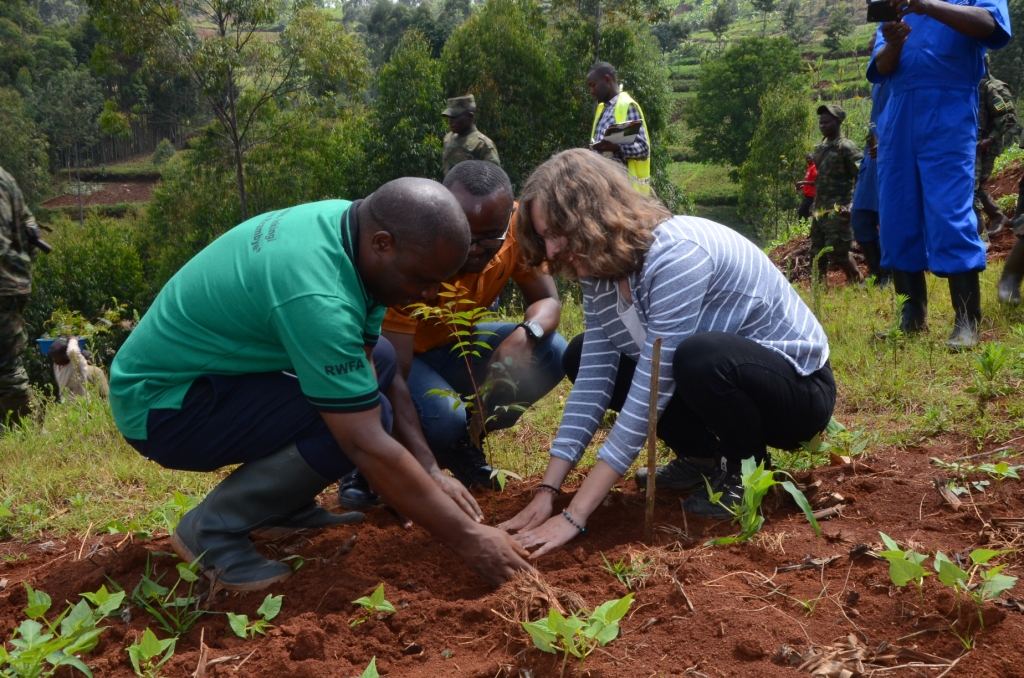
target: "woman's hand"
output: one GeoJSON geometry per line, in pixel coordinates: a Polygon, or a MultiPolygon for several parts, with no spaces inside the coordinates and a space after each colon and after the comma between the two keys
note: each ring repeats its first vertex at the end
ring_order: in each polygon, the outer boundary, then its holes
{"type": "Polygon", "coordinates": [[[546,553],[562,546],[580,533],[579,529],[573,525],[562,515],[558,514],[550,518],[539,527],[516,535],[514,539],[527,549],[536,546],[541,546],[530,555],[530,560],[535,560],[546,553]]]}
{"type": "Polygon", "coordinates": [[[536,492],[531,502],[513,518],[498,525],[497,527],[508,532],[527,531],[539,526],[552,515],[554,495],[543,489],[536,492]]]}

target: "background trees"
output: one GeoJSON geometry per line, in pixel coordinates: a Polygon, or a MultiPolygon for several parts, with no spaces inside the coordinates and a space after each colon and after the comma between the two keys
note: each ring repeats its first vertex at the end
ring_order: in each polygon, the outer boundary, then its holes
{"type": "Polygon", "coordinates": [[[706,161],[724,161],[735,167],[741,166],[749,153],[749,144],[761,119],[760,99],[770,88],[796,80],[801,72],[800,56],[794,44],[786,38],[760,38],[754,37],[741,40],[726,50],[720,58],[712,60],[705,65],[700,75],[700,91],[689,112],[688,123],[696,132],[693,145],[699,159],[706,161]]]}

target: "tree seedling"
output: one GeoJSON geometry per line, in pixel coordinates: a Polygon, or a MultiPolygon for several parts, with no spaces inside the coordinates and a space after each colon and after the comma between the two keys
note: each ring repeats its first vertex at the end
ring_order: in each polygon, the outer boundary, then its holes
{"type": "Polygon", "coordinates": [[[912,550],[902,551],[896,542],[886,534],[879,532],[887,550],[878,552],[879,556],[889,561],[889,572],[891,581],[897,586],[902,588],[909,583],[914,583],[918,590],[920,596],[923,600],[923,579],[931,574],[921,566],[927,558],[927,554],[921,554],[912,550]]]}
{"type": "MultiPolygon", "coordinates": [[[[969,554],[970,564],[968,571],[963,570],[949,559],[940,551],[936,552],[934,566],[940,582],[954,589],[957,595],[958,612],[960,601],[960,594],[965,593],[975,604],[980,627],[984,628],[982,606],[987,601],[996,599],[1003,592],[1013,588],[1018,578],[1001,573],[1007,564],[993,566],[989,563],[994,559],[1011,551],[998,551],[987,549],[975,549],[969,554]]],[[[958,635],[962,643],[965,640],[958,635]]]]}
{"type": "MultiPolygon", "coordinates": [[[[194,594],[195,585],[199,578],[199,557],[191,563],[178,562],[176,566],[178,580],[169,588],[159,584],[167,572],[163,573],[154,579],[152,566],[149,553],[142,578],[131,594],[131,602],[151,614],[161,629],[174,637],[187,633],[207,611],[199,608],[199,600],[194,594]],[[179,587],[185,588],[184,595],[178,595],[179,587]]],[[[176,556],[170,553],[156,552],[156,555],[176,556]]]]}
{"type": "Polygon", "coordinates": [[[542,651],[554,654],[562,651],[563,657],[561,673],[563,675],[570,654],[579,659],[579,671],[582,675],[586,658],[599,646],[603,647],[618,637],[619,633],[618,623],[625,615],[634,599],[631,593],[620,599],[608,601],[599,606],[591,613],[581,610],[571,615],[567,618],[552,608],[546,618],[533,622],[522,622],[523,627],[530,635],[536,647],[542,651]]]}
{"type": "Polygon", "coordinates": [[[974,394],[977,400],[979,413],[983,413],[988,402],[1002,394],[1002,390],[998,387],[996,382],[999,372],[1009,357],[1003,344],[992,342],[982,344],[980,353],[974,354],[975,363],[978,373],[975,385],[965,389],[965,392],[974,394]]]}
{"type": "Polygon", "coordinates": [[[99,637],[105,627],[96,627],[97,623],[115,611],[123,603],[124,593],[109,594],[103,586],[97,593],[85,594],[78,604],[70,606],[53,621],[47,621],[45,617],[53,602],[45,592],[35,590],[26,583],[27,605],[23,613],[29,618],[20,624],[10,641],[12,650],[0,645],[0,675],[21,678],[37,678],[54,675],[61,666],[70,666],[92,678],[92,673],[77,655],[91,651],[97,645],[99,637]],[[89,601],[94,599],[101,601],[96,608],[90,606],[89,601]]]}
{"type": "Polygon", "coordinates": [[[231,613],[227,613],[230,627],[237,636],[244,639],[251,639],[257,634],[266,635],[266,630],[273,627],[269,622],[279,614],[282,606],[283,595],[275,596],[269,593],[257,611],[260,617],[250,625],[247,615],[242,615],[231,613]]]}
{"type": "Polygon", "coordinates": [[[764,461],[755,466],[753,457],[741,461],[741,478],[743,493],[740,503],[732,508],[721,503],[722,492],[714,492],[705,477],[705,481],[710,501],[719,505],[734,516],[733,523],[741,526],[741,532],[738,536],[722,537],[709,541],[705,545],[720,545],[737,543],[747,541],[760,531],[765,519],[760,510],[763,499],[772,486],[780,485],[787,491],[802,510],[815,531],[816,535],[820,537],[820,530],[807,499],[791,480],[779,481],[774,478],[776,473],[791,477],[787,472],[766,470],[764,461]]]}
{"type": "Polygon", "coordinates": [[[615,563],[611,563],[602,552],[600,554],[605,565],[604,569],[612,575],[629,590],[633,590],[635,584],[644,582],[649,577],[649,573],[643,571],[651,564],[651,561],[644,561],[641,556],[635,559],[626,556],[615,563]]]}
{"type": "Polygon", "coordinates": [[[141,638],[127,648],[131,663],[136,675],[140,678],[158,678],[160,667],[168,661],[174,653],[176,638],[171,638],[159,640],[153,632],[147,626],[141,638]]]}
{"type": "Polygon", "coordinates": [[[359,624],[365,622],[375,615],[380,614],[387,616],[396,612],[395,607],[384,598],[384,585],[382,582],[369,597],[364,596],[352,602],[361,606],[366,614],[356,618],[350,622],[350,627],[354,627],[359,624]]]}

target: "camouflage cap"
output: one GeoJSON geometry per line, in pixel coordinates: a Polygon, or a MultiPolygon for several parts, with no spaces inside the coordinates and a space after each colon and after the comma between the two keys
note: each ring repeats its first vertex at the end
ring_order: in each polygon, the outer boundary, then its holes
{"type": "Polygon", "coordinates": [[[465,95],[467,96],[457,97],[447,99],[448,107],[442,112],[442,116],[449,117],[456,117],[468,111],[476,109],[475,99],[473,95],[465,95]]]}
{"type": "Polygon", "coordinates": [[[828,114],[835,118],[840,122],[845,121],[846,114],[843,108],[835,103],[818,106],[816,113],[820,115],[828,114]]]}

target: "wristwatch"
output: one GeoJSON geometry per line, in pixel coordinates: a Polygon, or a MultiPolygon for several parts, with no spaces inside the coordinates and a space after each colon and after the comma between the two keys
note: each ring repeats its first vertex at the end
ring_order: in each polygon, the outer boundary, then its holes
{"type": "Polygon", "coordinates": [[[542,327],[538,322],[531,320],[527,320],[518,324],[517,327],[523,327],[526,331],[528,336],[538,341],[544,337],[544,331],[542,327]]]}

